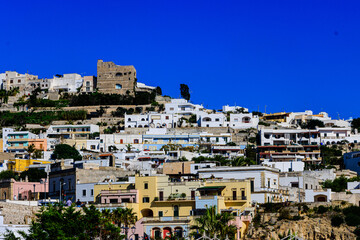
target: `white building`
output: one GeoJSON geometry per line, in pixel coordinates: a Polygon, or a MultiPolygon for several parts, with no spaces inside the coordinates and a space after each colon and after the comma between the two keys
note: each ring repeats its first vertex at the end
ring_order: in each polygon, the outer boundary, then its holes
{"type": "Polygon", "coordinates": [[[309,203],[316,202],[331,202],[332,197],[332,193],[331,189],[317,190],[312,189],[308,189],[306,190],[305,191],[305,202],[309,203]]]}
{"type": "Polygon", "coordinates": [[[305,163],[302,161],[303,157],[301,156],[296,156],[298,157],[298,161],[270,161],[269,159],[265,159],[262,163],[262,165],[266,165],[271,167],[279,169],[282,172],[293,172],[293,171],[297,172],[304,171],[305,163]]]}
{"type": "Polygon", "coordinates": [[[240,113],[238,114],[230,114],[230,122],[228,126],[235,129],[258,128],[259,119],[258,116],[253,116],[253,114],[251,113],[240,113]]]}
{"type": "Polygon", "coordinates": [[[120,151],[126,151],[128,148],[129,143],[131,148],[131,149],[139,151],[143,150],[142,139],[142,135],[136,134],[130,134],[121,133],[117,134],[100,134],[100,151],[103,152],[109,151],[109,147],[110,148],[114,147],[120,151]]]}
{"type": "Polygon", "coordinates": [[[249,112],[248,108],[244,108],[239,106],[232,106],[226,105],[222,107],[222,112],[226,113],[227,112],[242,112],[244,113],[249,112]]]}
{"type": "Polygon", "coordinates": [[[150,86],[147,85],[143,83],[137,82],[136,85],[136,90],[139,91],[151,91],[156,89],[156,87],[150,86]]]}
{"type": "Polygon", "coordinates": [[[28,93],[35,89],[36,87],[40,87],[40,84],[41,80],[39,80],[37,75],[32,75],[27,73],[23,74],[18,73],[14,71],[6,71],[5,73],[1,74],[0,75],[1,84],[1,89],[7,90],[7,91],[12,89],[16,87],[18,87],[21,93],[28,93]]]}
{"type": "Polygon", "coordinates": [[[75,93],[79,90],[78,89],[82,87],[84,78],[79,74],[74,73],[72,74],[63,74],[61,77],[55,76],[51,79],[48,79],[49,84],[50,82],[49,91],[55,92],[61,91],[71,93],[75,93]]]}
{"type": "Polygon", "coordinates": [[[207,169],[198,169],[199,178],[211,178],[236,179],[250,179],[251,183],[251,199],[255,202],[261,203],[272,202],[282,202],[288,200],[288,195],[287,191],[282,191],[279,187],[279,170],[271,167],[266,166],[254,165],[255,166],[239,167],[215,167],[207,169]]]}
{"type": "Polygon", "coordinates": [[[226,121],[226,116],[222,113],[215,113],[209,114],[205,113],[201,113],[200,116],[200,127],[227,127],[228,125],[228,123],[226,121]]]}
{"type": "Polygon", "coordinates": [[[171,103],[166,103],[165,106],[165,113],[169,114],[188,115],[196,114],[196,116],[199,112],[204,110],[204,107],[201,105],[193,104],[184,99],[171,99],[171,103]]]}
{"type": "Polygon", "coordinates": [[[179,116],[180,115],[173,114],[169,114],[155,113],[151,112],[146,114],[130,115],[125,114],[125,128],[174,128],[178,126],[179,116]]]}
{"type": "Polygon", "coordinates": [[[264,128],[260,130],[261,142],[261,146],[284,145],[296,144],[305,145],[320,145],[321,138],[318,130],[297,129],[268,129],[264,128]]]}
{"type": "Polygon", "coordinates": [[[345,140],[349,137],[350,139],[351,135],[351,128],[349,127],[343,128],[325,127],[323,128],[317,128],[318,132],[319,131],[321,139],[321,142],[324,144],[335,144],[340,143],[340,142],[345,140]]]}
{"type": "Polygon", "coordinates": [[[347,185],[347,190],[351,192],[352,193],[360,193],[360,182],[356,181],[354,182],[348,182],[347,185]]]}
{"type": "Polygon", "coordinates": [[[200,134],[200,138],[202,142],[211,143],[214,145],[224,145],[229,142],[232,142],[231,133],[222,133],[218,134],[212,133],[203,132],[201,133],[200,134]]]}

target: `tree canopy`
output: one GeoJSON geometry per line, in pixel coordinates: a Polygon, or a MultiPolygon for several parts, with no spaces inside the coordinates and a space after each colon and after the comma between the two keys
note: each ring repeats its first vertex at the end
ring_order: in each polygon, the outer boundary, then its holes
{"type": "Polygon", "coordinates": [[[195,219],[195,224],[191,228],[197,231],[192,233],[195,238],[199,238],[205,233],[208,237],[212,238],[216,236],[222,240],[227,237],[230,239],[234,239],[236,231],[236,226],[228,223],[235,218],[229,214],[231,213],[226,212],[222,212],[221,214],[217,213],[216,206],[212,206],[207,208],[205,214],[200,217],[195,219]]]}
{"type": "MultiPolygon", "coordinates": [[[[92,205],[89,207],[82,208],[83,212],[71,206],[66,208],[61,205],[50,205],[49,207],[41,209],[40,213],[36,214],[36,219],[32,222],[28,233],[21,232],[22,237],[26,240],[64,240],[62,239],[71,240],[110,239],[119,240],[124,239],[125,235],[121,234],[121,230],[118,218],[120,216],[110,213],[109,210],[101,212],[92,205]]],[[[129,217],[129,214],[125,215],[123,213],[121,223],[128,226],[135,223],[136,218],[129,217]]],[[[125,210],[132,213],[132,209],[128,210],[125,210]]]]}
{"type": "Polygon", "coordinates": [[[302,125],[302,128],[307,129],[316,129],[316,127],[323,127],[325,126],[323,122],[319,120],[315,119],[313,119],[309,121],[302,125]]]}
{"type": "Polygon", "coordinates": [[[47,173],[43,170],[42,170],[35,168],[29,168],[29,169],[20,173],[20,178],[25,179],[26,175],[27,176],[29,181],[32,182],[38,182],[43,178],[47,178],[47,173]]]}
{"type": "Polygon", "coordinates": [[[17,173],[13,172],[15,171],[7,170],[3,170],[5,171],[1,171],[0,174],[0,180],[11,179],[11,178],[18,179],[18,177],[17,173]]]}
{"type": "Polygon", "coordinates": [[[356,118],[354,119],[353,119],[351,124],[353,129],[355,129],[360,130],[360,118],[356,118]]]}
{"type": "Polygon", "coordinates": [[[55,149],[51,157],[53,158],[51,159],[74,159],[74,161],[81,160],[82,160],[82,157],[78,151],[73,147],[66,144],[59,144],[55,146],[55,149]]]}
{"type": "Polygon", "coordinates": [[[188,85],[184,84],[180,84],[180,89],[181,97],[189,101],[190,99],[190,93],[188,85]]]}

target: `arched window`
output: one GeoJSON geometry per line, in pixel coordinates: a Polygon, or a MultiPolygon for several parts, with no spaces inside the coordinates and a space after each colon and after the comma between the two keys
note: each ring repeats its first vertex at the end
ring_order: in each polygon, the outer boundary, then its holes
{"type": "Polygon", "coordinates": [[[120,84],[116,84],[115,89],[122,89],[122,85],[120,84]]]}
{"type": "Polygon", "coordinates": [[[121,72],[116,73],[116,76],[119,77],[123,75],[121,72]]]}
{"type": "Polygon", "coordinates": [[[250,123],[251,122],[251,118],[249,117],[243,117],[242,120],[243,123],[250,123]]]}
{"type": "Polygon", "coordinates": [[[144,117],[143,119],[142,117],[141,121],[145,121],[144,117]]]}
{"type": "Polygon", "coordinates": [[[211,118],[207,117],[203,118],[203,121],[206,122],[210,122],[211,120],[211,118]]]}

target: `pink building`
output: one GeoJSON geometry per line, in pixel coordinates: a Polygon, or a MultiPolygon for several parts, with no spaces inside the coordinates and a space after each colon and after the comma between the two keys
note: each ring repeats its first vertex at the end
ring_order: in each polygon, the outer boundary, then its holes
{"type": "Polygon", "coordinates": [[[101,190],[101,203],[138,203],[138,190],[134,189],[129,189],[131,190],[101,190]]]}
{"type": "Polygon", "coordinates": [[[45,198],[45,194],[47,195],[49,188],[47,179],[41,179],[41,181],[39,182],[31,182],[17,181],[13,182],[12,186],[13,188],[13,200],[24,200],[33,199],[37,199],[41,198],[45,198]]]}

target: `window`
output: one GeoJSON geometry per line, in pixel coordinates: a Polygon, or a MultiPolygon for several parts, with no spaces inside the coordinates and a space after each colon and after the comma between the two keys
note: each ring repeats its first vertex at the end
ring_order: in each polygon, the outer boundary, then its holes
{"type": "Polygon", "coordinates": [[[158,213],[159,217],[163,217],[163,211],[159,211],[158,213]]]}
{"type": "Polygon", "coordinates": [[[10,83],[13,83],[13,80],[10,80],[10,83]]]}
{"type": "Polygon", "coordinates": [[[174,217],[179,217],[179,208],[176,204],[174,207],[174,217]]]}
{"type": "Polygon", "coordinates": [[[174,109],[175,108],[170,108],[170,111],[173,111],[174,109]]]}
{"type": "Polygon", "coordinates": [[[21,80],[19,78],[18,83],[21,83],[21,80]]]}
{"type": "Polygon", "coordinates": [[[144,183],[144,189],[148,189],[148,183],[144,183]]]}
{"type": "Polygon", "coordinates": [[[138,139],[134,139],[134,144],[138,144],[139,142],[139,140],[138,139]]]}
{"type": "Polygon", "coordinates": [[[198,170],[199,168],[199,166],[195,166],[195,170],[198,170]]]}
{"type": "Polygon", "coordinates": [[[116,84],[115,87],[115,89],[122,89],[122,85],[120,84],[116,84]]]}
{"type": "Polygon", "coordinates": [[[166,116],[165,119],[168,120],[169,118],[169,116],[166,116]]]}
{"type": "Polygon", "coordinates": [[[305,189],[308,189],[308,184],[305,184],[305,189]]]}
{"type": "Polygon", "coordinates": [[[118,199],[110,199],[110,203],[118,203],[118,199]]]}
{"type": "Polygon", "coordinates": [[[123,144],[123,139],[120,139],[120,144],[123,144]]]}
{"type": "Polygon", "coordinates": [[[149,203],[150,201],[149,197],[143,197],[143,203],[149,203]]]}
{"type": "Polygon", "coordinates": [[[85,188],[82,192],[82,196],[85,197],[86,195],[86,190],[85,188]]]}
{"type": "Polygon", "coordinates": [[[216,122],[220,121],[219,118],[216,118],[215,121],[218,121],[216,122]]]}
{"type": "Polygon", "coordinates": [[[251,192],[254,192],[254,180],[251,180],[251,192]]]}
{"type": "Polygon", "coordinates": [[[91,196],[95,195],[94,194],[94,190],[92,188],[91,190],[91,196]]]}
{"type": "Polygon", "coordinates": [[[96,145],[91,145],[91,149],[93,150],[96,149],[96,145]]]}

